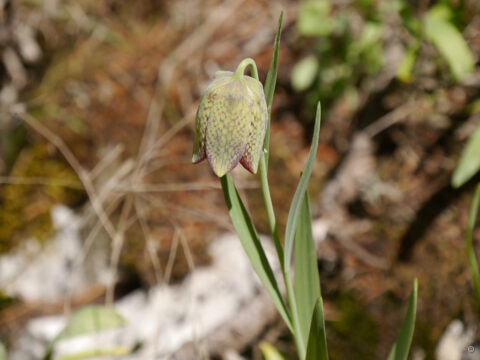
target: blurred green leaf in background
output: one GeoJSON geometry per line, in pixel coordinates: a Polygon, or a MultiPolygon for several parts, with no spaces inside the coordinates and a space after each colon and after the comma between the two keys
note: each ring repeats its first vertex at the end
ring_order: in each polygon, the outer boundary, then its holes
{"type": "Polygon", "coordinates": [[[331,8],[330,2],[326,0],[309,0],[303,2],[300,8],[297,25],[300,33],[305,36],[326,36],[330,34],[334,25],[334,20],[329,15],[331,8]]]}
{"type": "Polygon", "coordinates": [[[450,20],[452,16],[451,10],[447,7],[442,5],[436,5],[427,12],[423,20],[424,29],[426,37],[435,45],[441,55],[447,63],[453,75],[457,81],[461,81],[469,74],[473,72],[474,68],[474,63],[473,56],[467,44],[459,30],[453,24],[450,20]]]}
{"type": "Polygon", "coordinates": [[[460,187],[476,174],[480,169],[480,122],[476,129],[472,134],[468,140],[458,162],[457,166],[453,174],[452,179],[452,185],[456,188],[460,187]]]}
{"type": "MultiPolygon", "coordinates": [[[[76,310],[72,315],[66,326],[49,345],[44,360],[52,359],[55,346],[61,339],[67,339],[88,334],[94,334],[106,330],[117,328],[124,326],[126,322],[123,317],[116,312],[113,308],[100,305],[90,305],[76,310]]],[[[123,348],[114,348],[108,349],[89,350],[83,353],[65,356],[63,359],[80,359],[103,354],[108,354],[112,355],[119,354],[127,354],[131,350],[123,348]]]]}
{"type": "Polygon", "coordinates": [[[121,327],[126,323],[122,316],[119,315],[113,308],[97,305],[92,305],[79,309],[73,313],[65,329],[58,335],[57,340],[75,337],[80,335],[94,333],[109,329],[121,327]]]}
{"type": "Polygon", "coordinates": [[[3,344],[1,342],[0,345],[0,360],[7,360],[7,353],[5,348],[3,344]]]}
{"type": "Polygon", "coordinates": [[[469,216],[467,228],[465,237],[466,247],[466,253],[472,276],[473,284],[477,299],[480,303],[480,273],[473,245],[473,241],[472,236],[473,231],[477,217],[478,210],[480,205],[480,184],[478,184],[476,188],[469,212],[469,216]]]}
{"type": "Polygon", "coordinates": [[[265,360],[284,360],[284,358],[280,353],[274,346],[269,343],[265,342],[263,342],[259,345],[262,352],[263,356],[265,360]]]}

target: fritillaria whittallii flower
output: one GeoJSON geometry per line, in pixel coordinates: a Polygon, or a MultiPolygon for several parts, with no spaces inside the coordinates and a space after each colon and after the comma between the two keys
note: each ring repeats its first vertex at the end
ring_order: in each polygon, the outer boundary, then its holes
{"type": "Polygon", "coordinates": [[[217,72],[202,98],[196,116],[195,140],[192,160],[193,164],[200,162],[206,158],[215,174],[220,177],[229,172],[240,163],[250,172],[256,174],[263,149],[267,120],[267,107],[262,84],[254,78],[244,75],[242,70],[237,72],[221,71],[217,72]]]}

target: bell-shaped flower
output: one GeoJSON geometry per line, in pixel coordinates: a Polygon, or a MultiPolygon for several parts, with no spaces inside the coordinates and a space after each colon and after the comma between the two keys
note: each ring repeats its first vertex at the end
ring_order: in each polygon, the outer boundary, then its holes
{"type": "Polygon", "coordinates": [[[262,84],[257,80],[249,76],[243,75],[243,68],[241,72],[218,71],[209,85],[201,100],[196,117],[195,139],[192,162],[197,163],[207,158],[210,165],[216,175],[221,177],[236,167],[239,162],[250,172],[256,173],[262,153],[268,116],[266,103],[262,84]]]}

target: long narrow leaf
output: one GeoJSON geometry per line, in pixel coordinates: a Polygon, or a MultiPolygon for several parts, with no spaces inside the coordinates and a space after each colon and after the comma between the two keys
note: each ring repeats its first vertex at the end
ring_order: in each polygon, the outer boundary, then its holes
{"type": "Polygon", "coordinates": [[[469,217],[465,239],[466,243],[466,251],[469,264],[472,275],[474,287],[478,301],[480,301],[480,277],[478,265],[473,247],[472,236],[473,231],[475,224],[480,203],[480,182],[476,188],[473,200],[470,209],[469,213],[469,217]]]}
{"type": "Polygon", "coordinates": [[[271,297],[277,309],[289,328],[292,329],[292,324],[284,301],[275,278],[256,231],[246,209],[243,204],[230,175],[228,174],[221,178],[221,184],[231,220],[246,253],[254,269],[268,293],[271,297]]]}
{"type": "Polygon", "coordinates": [[[319,297],[317,302],[316,302],[314,310],[311,321],[310,333],[308,338],[308,342],[306,355],[305,360],[328,360],[328,353],[325,327],[323,309],[323,302],[321,297],[319,297]]]}
{"type": "Polygon", "coordinates": [[[306,350],[306,344],[304,338],[301,333],[301,329],[300,320],[290,273],[290,263],[292,254],[294,238],[298,218],[303,200],[307,187],[318,147],[318,142],[320,127],[321,108],[318,102],[313,138],[311,148],[304,170],[301,176],[296,190],[291,203],[286,225],[284,245],[284,275],[287,293],[293,324],[294,331],[293,332],[298,354],[300,359],[305,358],[306,350]]]}
{"type": "Polygon", "coordinates": [[[287,269],[290,263],[292,254],[294,237],[298,218],[305,192],[306,192],[308,183],[312,170],[318,147],[318,141],[320,129],[321,109],[320,103],[318,103],[315,121],[314,132],[310,152],[303,172],[301,176],[291,204],[287,220],[285,233],[284,256],[284,262],[287,269]]]}
{"type": "Polygon", "coordinates": [[[312,316],[317,300],[320,296],[320,281],[318,272],[317,259],[312,230],[311,216],[308,195],[308,190],[304,196],[296,228],[294,260],[294,291],[297,304],[301,335],[304,339],[304,342],[307,343],[312,316]]]}
{"type": "Polygon", "coordinates": [[[281,34],[281,29],[283,18],[283,11],[282,11],[279,18],[271,62],[265,83],[264,90],[266,99],[268,116],[266,133],[264,141],[264,147],[267,151],[263,154],[260,160],[260,177],[262,185],[262,190],[270,228],[280,263],[283,273],[284,269],[283,259],[284,258],[282,245],[278,233],[273,205],[268,184],[268,164],[269,154],[268,150],[269,146],[271,110],[277,77],[278,67],[278,60],[279,46],[281,34]]]}
{"type": "Polygon", "coordinates": [[[265,98],[266,100],[268,112],[268,119],[264,144],[264,148],[268,151],[265,153],[265,157],[267,168],[268,166],[268,154],[270,134],[270,128],[271,110],[277,77],[278,68],[279,48],[281,35],[281,31],[283,19],[283,10],[279,17],[277,30],[274,43],[273,54],[268,73],[266,79],[264,87],[265,98]]]}
{"type": "Polygon", "coordinates": [[[417,304],[418,282],[416,278],[413,283],[411,295],[410,296],[408,308],[398,336],[395,342],[392,347],[391,351],[387,360],[407,360],[408,355],[413,335],[415,325],[417,304]]]}

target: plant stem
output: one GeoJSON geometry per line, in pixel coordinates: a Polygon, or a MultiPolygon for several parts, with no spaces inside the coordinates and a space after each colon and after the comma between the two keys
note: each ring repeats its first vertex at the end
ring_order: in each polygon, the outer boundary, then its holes
{"type": "Polygon", "coordinates": [[[273,206],[268,183],[268,177],[265,157],[261,155],[260,164],[260,176],[263,196],[268,218],[270,230],[272,234],[275,246],[279,260],[282,271],[282,274],[284,274],[285,270],[283,249],[280,240],[277,227],[273,206]]]}
{"type": "Polygon", "coordinates": [[[235,72],[234,77],[238,79],[242,78],[244,75],[244,71],[247,66],[250,66],[251,76],[257,80],[259,81],[258,72],[255,61],[251,58],[247,58],[243,60],[242,60],[240,64],[238,66],[235,72]]]}
{"type": "MultiPolygon", "coordinates": [[[[268,170],[266,164],[267,164],[268,154],[262,154],[260,158],[260,176],[263,196],[268,218],[270,230],[272,234],[276,250],[282,271],[282,275],[284,272],[284,259],[283,250],[278,233],[276,221],[268,183],[268,175],[267,177],[268,170]]],[[[238,78],[242,77],[247,66],[250,66],[250,69],[252,77],[259,81],[258,72],[255,61],[250,58],[245,58],[238,66],[234,76],[238,78]]]]}
{"type": "MultiPolygon", "coordinates": [[[[263,196],[268,218],[270,230],[273,237],[276,250],[279,260],[286,288],[288,302],[290,306],[290,310],[293,318],[293,334],[297,349],[298,354],[300,359],[305,359],[306,348],[302,337],[295,296],[290,275],[290,264],[285,264],[283,250],[278,233],[278,231],[268,181],[268,168],[267,170],[268,153],[266,153],[261,155],[260,162],[260,176],[263,196]]],[[[234,76],[238,78],[242,77],[246,67],[250,66],[252,77],[259,81],[257,68],[253,59],[247,58],[240,63],[236,71],[234,76]]]]}

